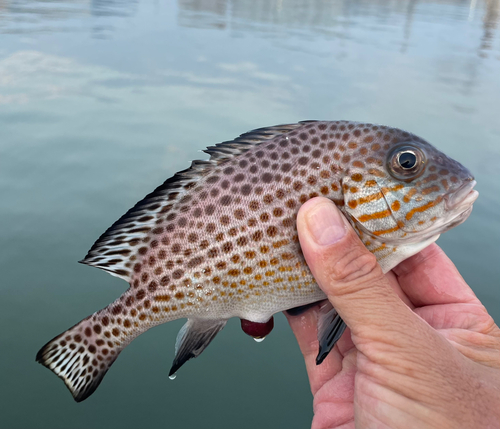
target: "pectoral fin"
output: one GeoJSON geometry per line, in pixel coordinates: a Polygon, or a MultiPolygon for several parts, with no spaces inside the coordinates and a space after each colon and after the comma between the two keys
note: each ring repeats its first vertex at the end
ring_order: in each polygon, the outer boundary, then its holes
{"type": "Polygon", "coordinates": [[[178,333],[175,346],[175,357],[169,373],[169,376],[174,374],[189,359],[197,357],[208,345],[216,335],[226,324],[228,320],[209,320],[189,319],[178,333]]]}
{"type": "Polygon", "coordinates": [[[319,351],[315,361],[317,365],[321,364],[331,350],[342,335],[346,327],[346,325],[328,300],[324,300],[320,305],[318,317],[318,329],[319,351]]]}

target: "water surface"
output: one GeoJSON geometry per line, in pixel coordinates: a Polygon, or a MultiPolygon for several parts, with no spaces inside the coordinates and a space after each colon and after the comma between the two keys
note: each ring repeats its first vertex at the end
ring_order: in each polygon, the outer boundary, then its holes
{"type": "Polygon", "coordinates": [[[0,210],[1,269],[0,310],[2,361],[0,372],[0,427],[11,428],[290,428],[307,428],[312,416],[311,397],[300,352],[283,316],[278,316],[274,332],[260,345],[241,333],[237,320],[233,319],[201,357],[188,363],[173,382],[167,377],[180,320],[155,328],[137,339],[123,352],[93,397],[76,405],[60,380],[33,360],[43,343],[119,296],[127,284],[96,269],[77,264],[97,237],[130,207],[176,171],[186,168],[192,159],[206,157],[198,150],[257,127],[308,119],[346,119],[387,124],[413,131],[468,167],[475,175],[480,196],[468,221],[438,240],[495,318],[500,322],[500,120],[500,9],[499,0],[445,1],[180,0],[175,2],[117,0],[63,1],[0,0],[0,210]]]}

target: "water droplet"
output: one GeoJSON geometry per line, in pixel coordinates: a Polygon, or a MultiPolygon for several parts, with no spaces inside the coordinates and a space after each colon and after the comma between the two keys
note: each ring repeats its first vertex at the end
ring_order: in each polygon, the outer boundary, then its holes
{"type": "Polygon", "coordinates": [[[169,376],[170,381],[171,380],[174,380],[176,377],[176,373],[175,373],[169,376]]]}
{"type": "Polygon", "coordinates": [[[254,336],[254,340],[259,343],[263,341],[264,341],[264,340],[266,337],[255,338],[254,336]]]}

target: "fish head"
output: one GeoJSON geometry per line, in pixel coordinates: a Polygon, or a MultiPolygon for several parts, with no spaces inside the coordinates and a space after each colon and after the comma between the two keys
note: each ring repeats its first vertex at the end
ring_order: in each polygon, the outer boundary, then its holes
{"type": "Polygon", "coordinates": [[[472,206],[478,195],[474,188],[476,181],[467,168],[438,150],[426,141],[412,134],[397,130],[391,142],[374,140],[369,147],[371,151],[364,159],[365,162],[353,163],[343,181],[344,203],[344,211],[358,230],[387,242],[396,242],[414,243],[423,241],[440,234],[465,221],[472,211],[472,206]]]}

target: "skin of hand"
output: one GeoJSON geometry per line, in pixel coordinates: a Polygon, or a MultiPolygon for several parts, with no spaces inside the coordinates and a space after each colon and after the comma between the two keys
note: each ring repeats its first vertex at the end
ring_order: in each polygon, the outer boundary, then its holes
{"type": "Polygon", "coordinates": [[[385,276],[374,257],[364,246],[348,222],[332,202],[324,198],[314,198],[305,203],[298,214],[298,232],[303,253],[318,284],[349,327],[322,364],[317,366],[315,360],[318,351],[317,328],[317,308],[312,308],[297,316],[286,314],[303,354],[314,400],[312,428],[500,428],[500,330],[452,263],[435,243],[400,264],[385,276]]]}

